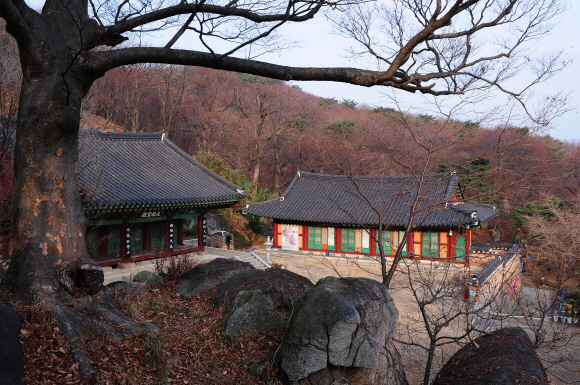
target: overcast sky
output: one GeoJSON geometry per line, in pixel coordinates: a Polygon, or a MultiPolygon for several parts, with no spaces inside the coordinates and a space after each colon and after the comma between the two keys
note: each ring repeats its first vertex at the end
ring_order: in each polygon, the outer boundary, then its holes
{"type": "MultiPolygon", "coordinates": [[[[578,24],[580,17],[580,0],[565,0],[568,4],[568,10],[558,17],[557,23],[550,33],[536,47],[537,51],[546,52],[563,49],[573,61],[566,69],[547,82],[539,85],[536,89],[539,94],[551,95],[559,91],[569,95],[569,105],[573,110],[555,121],[555,128],[549,133],[556,138],[580,142],[580,126],[578,122],[580,115],[580,35],[578,24]]],[[[367,63],[358,63],[345,57],[344,49],[349,47],[349,41],[332,34],[330,26],[323,17],[307,22],[285,26],[283,32],[287,35],[300,41],[300,47],[288,51],[262,56],[260,60],[280,64],[296,66],[346,67],[365,67],[367,63]]],[[[374,87],[370,88],[330,82],[293,82],[305,91],[318,96],[340,99],[350,99],[373,106],[389,106],[389,101],[383,94],[389,90],[383,87],[374,87]]],[[[424,101],[420,95],[410,94],[399,92],[408,109],[421,112],[424,101]]],[[[156,39],[163,45],[169,38],[160,33],[157,38],[149,37],[148,44],[154,45],[156,39]]],[[[184,48],[196,44],[185,36],[175,47],[184,48]]],[[[36,9],[41,9],[44,0],[25,0],[36,9]]]]}

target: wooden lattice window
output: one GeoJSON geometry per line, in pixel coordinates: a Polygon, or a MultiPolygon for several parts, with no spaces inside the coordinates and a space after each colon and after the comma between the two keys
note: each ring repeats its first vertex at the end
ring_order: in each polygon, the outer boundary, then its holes
{"type": "Polygon", "coordinates": [[[308,248],[311,249],[316,249],[318,250],[322,248],[322,228],[309,226],[308,229],[308,248]]]}
{"type": "MultiPolygon", "coordinates": [[[[383,235],[383,246],[384,254],[387,255],[391,255],[393,247],[392,248],[393,242],[393,232],[391,231],[382,231],[383,235]]],[[[378,236],[377,238],[376,247],[376,254],[380,254],[379,244],[378,240],[378,236]]]]}
{"type": "Polygon", "coordinates": [[[134,223],[130,225],[131,231],[131,250],[142,250],[143,248],[143,238],[144,234],[143,227],[143,223],[134,223]]]}
{"type": "MultiPolygon", "coordinates": [[[[399,248],[404,239],[405,232],[403,231],[396,231],[394,232],[393,233],[393,249],[392,253],[395,254],[399,248]]],[[[401,255],[406,257],[407,253],[407,243],[405,243],[401,255]]]]}
{"type": "Polygon", "coordinates": [[[356,229],[344,228],[342,229],[341,230],[341,249],[346,252],[355,252],[356,244],[356,229]]]}
{"type": "Polygon", "coordinates": [[[458,257],[457,260],[462,262],[466,260],[465,259],[464,257],[466,253],[465,246],[465,237],[463,236],[458,236],[456,237],[455,248],[455,256],[458,257]],[[459,258],[459,257],[463,257],[464,258],[459,258]]]}
{"type": "Polygon", "coordinates": [[[165,221],[151,222],[151,247],[154,248],[160,247],[164,247],[165,243],[165,221]]]}
{"type": "Polygon", "coordinates": [[[422,246],[422,252],[424,256],[429,257],[439,257],[439,233],[435,232],[423,232],[422,246]]]}
{"type": "Polygon", "coordinates": [[[108,254],[118,254],[121,250],[121,225],[108,225],[108,254]]]}

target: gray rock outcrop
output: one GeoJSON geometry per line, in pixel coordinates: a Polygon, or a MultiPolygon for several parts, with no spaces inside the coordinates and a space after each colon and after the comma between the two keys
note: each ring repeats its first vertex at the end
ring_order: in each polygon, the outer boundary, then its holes
{"type": "Polygon", "coordinates": [[[216,288],[233,276],[245,270],[254,270],[254,267],[249,263],[229,259],[217,258],[207,263],[198,265],[182,276],[174,287],[175,291],[183,297],[188,298],[207,292],[216,288]]]}
{"type": "Polygon", "coordinates": [[[378,369],[372,369],[351,367],[347,368],[343,367],[330,366],[312,374],[296,383],[299,385],[310,385],[315,384],[320,385],[324,384],[341,385],[359,384],[364,385],[403,385],[408,384],[404,371],[400,354],[396,349],[392,341],[388,341],[380,350],[378,369]]]}
{"type": "Polygon", "coordinates": [[[442,368],[435,379],[432,385],[469,385],[500,384],[504,385],[529,384],[547,385],[549,383],[544,369],[537,356],[534,348],[527,334],[523,329],[516,327],[510,327],[497,330],[491,333],[479,337],[456,352],[442,368]]]}
{"type": "Polygon", "coordinates": [[[146,290],[145,287],[146,285],[140,282],[132,282],[116,281],[104,286],[114,292],[117,291],[124,290],[131,294],[146,290]]]}
{"type": "Polygon", "coordinates": [[[314,286],[308,279],[293,272],[277,268],[271,268],[266,270],[257,270],[243,271],[229,279],[221,285],[214,298],[216,306],[226,305],[226,310],[221,322],[228,334],[249,333],[254,331],[265,332],[274,331],[284,327],[285,323],[289,318],[295,306],[309,289],[314,286]]]}
{"type": "Polygon", "coordinates": [[[15,311],[0,301],[0,385],[18,385],[23,383],[24,359],[23,347],[19,340],[18,335],[20,328],[20,317],[15,311]]]}
{"type": "Polygon", "coordinates": [[[148,286],[161,285],[165,282],[164,281],[162,277],[152,272],[145,270],[139,272],[133,277],[133,282],[138,282],[143,283],[148,286]]]}
{"type": "Polygon", "coordinates": [[[219,306],[228,305],[236,296],[240,291],[255,290],[259,291],[267,295],[277,309],[284,309],[291,310],[300,300],[307,291],[314,287],[310,280],[300,275],[287,270],[274,267],[266,270],[256,270],[243,271],[233,276],[221,285],[214,298],[214,305],[219,306]]]}
{"type": "Polygon", "coordinates": [[[222,318],[222,324],[226,329],[225,334],[234,335],[242,333],[249,334],[255,331],[264,332],[270,332],[278,330],[284,326],[284,318],[274,310],[274,305],[269,297],[260,291],[254,290],[248,291],[240,291],[227,309],[222,318]]]}
{"type": "Polygon", "coordinates": [[[398,316],[398,312],[386,288],[379,282],[365,278],[342,278],[328,277],[319,281],[315,287],[307,292],[295,310],[281,348],[281,367],[291,381],[308,381],[313,384],[340,384],[339,378],[359,378],[361,383],[390,385],[407,383],[402,367],[400,357],[390,340],[394,333],[398,316]],[[390,373],[387,377],[383,373],[390,373]]]}

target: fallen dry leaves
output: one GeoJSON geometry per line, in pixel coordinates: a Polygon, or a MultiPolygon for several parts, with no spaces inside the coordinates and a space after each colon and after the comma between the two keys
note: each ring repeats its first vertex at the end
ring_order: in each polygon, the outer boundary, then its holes
{"type": "MultiPolygon", "coordinates": [[[[251,335],[226,336],[220,322],[223,310],[215,308],[212,301],[214,291],[186,300],[180,298],[169,285],[163,288],[150,288],[133,296],[122,292],[115,295],[122,302],[133,301],[139,305],[137,311],[135,306],[131,307],[134,317],[141,321],[151,322],[160,329],[159,333],[146,333],[124,337],[120,342],[104,336],[87,339],[85,345],[101,384],[212,384],[221,383],[244,384],[284,384],[283,376],[272,358],[275,354],[283,338],[283,331],[272,333],[255,333],[251,335]],[[251,375],[247,369],[252,363],[267,361],[268,375],[262,379],[251,375]]],[[[78,366],[73,362],[66,343],[55,322],[47,316],[44,321],[30,320],[32,313],[19,311],[23,319],[20,339],[24,345],[25,359],[25,384],[77,384],[81,382],[78,372],[78,366]]]]}

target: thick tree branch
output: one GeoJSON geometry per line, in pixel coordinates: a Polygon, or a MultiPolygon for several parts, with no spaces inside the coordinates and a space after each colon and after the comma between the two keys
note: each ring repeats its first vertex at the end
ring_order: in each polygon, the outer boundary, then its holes
{"type": "MultiPolygon", "coordinates": [[[[370,87],[375,85],[396,86],[394,77],[391,81],[380,81],[384,76],[384,72],[365,70],[353,68],[327,68],[291,67],[278,65],[252,60],[228,57],[216,61],[212,54],[203,52],[160,48],[140,47],[136,48],[128,48],[103,52],[91,52],[86,54],[93,63],[93,72],[99,76],[111,69],[122,66],[140,63],[160,63],[197,66],[240,72],[287,81],[293,80],[314,81],[335,81],[370,87]]],[[[403,76],[399,71],[395,76],[403,76]]]]}
{"type": "Polygon", "coordinates": [[[0,0],[0,17],[6,21],[7,25],[7,31],[19,41],[22,39],[26,42],[31,40],[30,32],[26,18],[26,13],[29,11],[33,12],[26,4],[23,0],[0,0]]]}
{"type": "Polygon", "coordinates": [[[105,33],[123,33],[145,25],[169,18],[177,16],[195,13],[206,13],[224,16],[237,17],[241,17],[256,23],[261,23],[288,20],[286,21],[300,22],[312,19],[326,2],[325,0],[319,0],[316,5],[306,11],[302,14],[289,14],[290,6],[286,12],[281,14],[267,14],[263,15],[246,9],[229,6],[221,6],[203,3],[197,4],[181,4],[174,6],[164,8],[138,16],[128,20],[121,20],[114,25],[110,26],[105,29],[105,33]]]}

